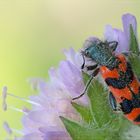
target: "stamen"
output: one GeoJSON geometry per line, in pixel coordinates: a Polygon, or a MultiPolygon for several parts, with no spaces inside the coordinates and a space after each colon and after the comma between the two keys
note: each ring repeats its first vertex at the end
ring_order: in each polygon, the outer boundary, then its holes
{"type": "Polygon", "coordinates": [[[6,94],[12,97],[13,97],[26,102],[37,106],[42,106],[40,104],[30,100],[20,97],[17,96],[13,94],[9,93],[6,94]]]}
{"type": "Polygon", "coordinates": [[[24,113],[26,116],[28,113],[21,109],[17,108],[13,106],[8,106],[9,109],[19,112],[24,113]]]}
{"type": "Polygon", "coordinates": [[[7,134],[11,135],[13,133],[12,130],[7,122],[4,122],[3,125],[4,130],[8,133],[7,134]]]}
{"type": "Polygon", "coordinates": [[[5,100],[4,101],[3,99],[2,108],[5,112],[7,109],[7,104],[5,100]]]}
{"type": "Polygon", "coordinates": [[[24,106],[22,110],[24,111],[22,112],[29,113],[30,111],[30,109],[29,109],[25,107],[24,106]]]}
{"type": "Polygon", "coordinates": [[[17,96],[13,94],[7,92],[7,87],[5,87],[7,86],[3,87],[2,93],[3,105],[3,109],[6,110],[6,99],[7,95],[12,96],[10,97],[14,97],[25,102],[32,104],[32,105],[41,106],[40,104],[30,100],[20,97],[17,96]]]}
{"type": "Polygon", "coordinates": [[[29,78],[28,81],[31,86],[32,89],[34,90],[38,90],[39,88],[39,84],[44,81],[42,80],[44,79],[38,78],[29,78]]]}
{"type": "MultiPolygon", "coordinates": [[[[17,133],[19,135],[23,135],[25,134],[21,131],[14,128],[10,128],[9,124],[5,121],[3,124],[3,127],[7,134],[11,136],[13,133],[17,133]]],[[[14,140],[17,140],[17,137],[15,135],[14,140]]]]}
{"type": "Polygon", "coordinates": [[[7,87],[5,87],[7,86],[3,87],[2,94],[2,98],[5,102],[7,95],[7,87]]]}

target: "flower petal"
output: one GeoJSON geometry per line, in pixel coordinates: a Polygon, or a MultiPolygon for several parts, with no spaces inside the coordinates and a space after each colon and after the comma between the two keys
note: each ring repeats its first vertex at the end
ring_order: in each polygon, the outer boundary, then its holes
{"type": "Polygon", "coordinates": [[[48,132],[47,132],[44,140],[71,140],[71,139],[66,132],[62,131],[50,131],[48,132]]]}
{"type": "Polygon", "coordinates": [[[43,127],[44,125],[53,126],[60,125],[61,124],[58,114],[54,111],[56,110],[52,111],[47,110],[49,111],[43,110],[39,110],[35,111],[31,111],[28,115],[29,119],[33,121],[34,122],[41,123],[43,127]]]}
{"type": "Polygon", "coordinates": [[[70,50],[64,50],[64,53],[66,57],[67,61],[71,62],[73,65],[80,69],[83,62],[83,59],[80,52],[75,52],[73,48],[68,49],[70,50]]]}
{"type": "Polygon", "coordinates": [[[43,140],[43,138],[41,134],[39,133],[29,133],[31,134],[24,135],[22,139],[21,137],[21,140],[43,140]]]}
{"type": "Polygon", "coordinates": [[[84,85],[82,80],[82,76],[80,70],[79,70],[72,64],[68,61],[63,61],[60,63],[59,72],[61,76],[62,77],[60,77],[63,83],[68,90],[71,94],[71,95],[75,96],[79,94],[80,94],[83,89],[84,85]]]}
{"type": "Polygon", "coordinates": [[[117,41],[118,43],[117,49],[116,49],[115,53],[119,54],[120,53],[124,52],[128,52],[129,48],[129,44],[126,36],[125,33],[118,29],[111,28],[113,27],[111,25],[107,25],[105,28],[105,34],[104,32],[105,40],[110,41],[117,41]]]}
{"type": "Polygon", "coordinates": [[[130,40],[130,23],[132,25],[133,29],[134,32],[137,37],[137,22],[135,16],[132,15],[128,13],[126,15],[125,13],[122,17],[122,19],[124,31],[127,37],[128,41],[130,40]]]}

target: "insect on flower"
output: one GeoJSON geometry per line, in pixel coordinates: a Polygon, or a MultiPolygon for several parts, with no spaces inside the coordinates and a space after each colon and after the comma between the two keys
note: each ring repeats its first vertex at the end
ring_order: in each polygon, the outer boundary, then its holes
{"type": "Polygon", "coordinates": [[[115,55],[114,51],[116,50],[118,43],[117,41],[107,42],[108,41],[103,42],[99,40],[90,41],[88,40],[89,41],[87,46],[82,53],[83,59],[84,61],[82,67],[81,65],[81,69],[84,69],[86,66],[87,72],[91,71],[92,73],[90,78],[85,87],[85,89],[83,93],[79,96],[72,99],[74,100],[79,98],[85,94],[91,82],[96,75],[100,72],[102,77],[107,85],[109,89],[110,93],[109,94],[109,101],[112,108],[115,111],[121,110],[126,118],[131,121],[135,124],[140,124],[140,84],[137,78],[134,74],[131,67],[130,63],[127,60],[125,56],[127,54],[121,54],[115,55]],[[93,65],[86,65],[86,60],[87,58],[96,63],[93,65]]]}

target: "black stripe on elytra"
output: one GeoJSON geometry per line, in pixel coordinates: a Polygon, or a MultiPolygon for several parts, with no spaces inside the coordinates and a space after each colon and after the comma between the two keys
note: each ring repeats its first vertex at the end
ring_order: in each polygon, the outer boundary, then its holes
{"type": "Polygon", "coordinates": [[[126,99],[122,99],[124,100],[120,103],[121,107],[122,110],[124,114],[128,114],[135,108],[140,108],[140,96],[137,94],[136,93],[132,100],[129,100],[125,98],[126,99]]]}
{"type": "Polygon", "coordinates": [[[127,69],[125,73],[123,72],[120,73],[120,77],[118,78],[106,78],[105,81],[109,87],[110,86],[111,86],[115,88],[122,89],[124,88],[133,81],[133,75],[134,77],[130,63],[127,63],[127,69]]]}
{"type": "Polygon", "coordinates": [[[140,122],[140,113],[134,120],[134,122],[140,122]]]}
{"type": "Polygon", "coordinates": [[[124,114],[129,114],[133,109],[134,108],[133,105],[132,101],[127,99],[125,99],[120,103],[121,107],[121,108],[124,114]]]}

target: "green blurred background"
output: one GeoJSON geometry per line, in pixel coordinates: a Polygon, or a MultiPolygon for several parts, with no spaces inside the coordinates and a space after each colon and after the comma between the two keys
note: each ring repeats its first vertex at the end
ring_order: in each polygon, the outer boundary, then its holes
{"type": "MultiPolygon", "coordinates": [[[[93,35],[103,38],[104,25],[110,24],[115,27],[122,28],[121,19],[122,14],[129,12],[135,15],[139,24],[140,24],[140,0],[0,0],[0,90],[4,85],[8,85],[8,91],[22,97],[26,97],[30,96],[32,92],[30,87],[28,83],[27,84],[27,79],[31,77],[42,77],[47,79],[48,73],[48,69],[52,66],[58,66],[59,61],[64,58],[62,51],[65,48],[73,47],[77,50],[82,47],[82,44],[87,37],[93,35]]],[[[7,112],[3,112],[0,108],[0,140],[4,140],[6,134],[2,127],[2,121],[8,121],[11,127],[17,129],[21,129],[22,127],[20,120],[23,114],[9,109],[7,112]]],[[[13,106],[21,108],[27,104],[23,102],[8,96],[8,106],[13,106]]],[[[0,102],[2,105],[2,101],[0,98],[0,102]]]]}

